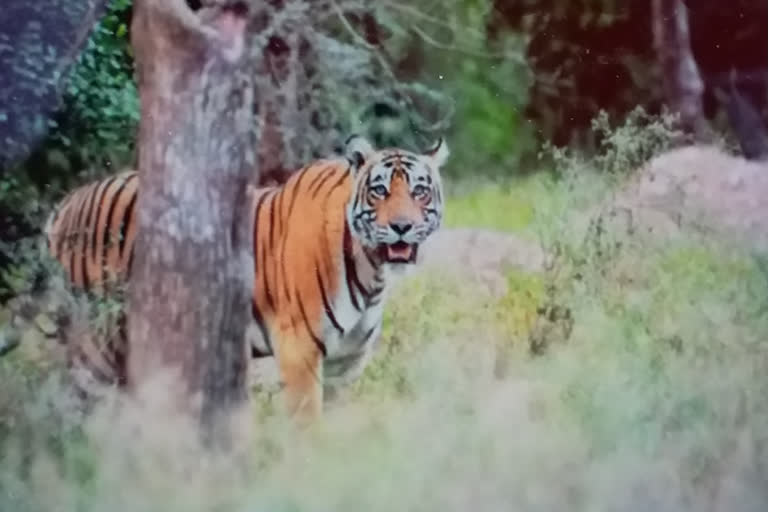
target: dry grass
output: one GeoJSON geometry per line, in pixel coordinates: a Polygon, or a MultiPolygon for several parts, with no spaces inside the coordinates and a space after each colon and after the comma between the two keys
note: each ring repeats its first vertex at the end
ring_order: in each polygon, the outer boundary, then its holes
{"type": "Polygon", "coordinates": [[[513,194],[507,199],[496,188],[486,201],[483,187],[450,204],[454,227],[465,217],[475,224],[489,215],[488,202],[507,205],[497,213],[528,221],[512,227],[516,237],[486,234],[455,239],[457,261],[439,257],[397,289],[388,309],[381,348],[365,375],[330,407],[322,423],[301,436],[271,410],[263,393],[256,398],[236,454],[221,458],[201,451],[189,425],[167,413],[159,390],[140,408],[106,404],[84,419],[72,413],[50,368],[43,370],[22,351],[0,360],[4,392],[0,399],[0,509],[19,511],[178,511],[513,510],[643,510],[748,512],[768,506],[766,458],[768,415],[768,356],[766,350],[768,287],[762,264],[748,249],[682,229],[677,237],[660,239],[646,232],[628,232],[621,222],[594,223],[593,206],[611,195],[612,185],[588,172],[574,180],[522,184],[541,196],[513,194]],[[537,356],[529,354],[529,336],[538,320],[537,309],[548,302],[570,310],[574,326],[537,356]],[[546,248],[558,247],[560,258],[531,265],[516,252],[538,238],[546,248]],[[525,212],[511,211],[518,202],[525,212]]]}

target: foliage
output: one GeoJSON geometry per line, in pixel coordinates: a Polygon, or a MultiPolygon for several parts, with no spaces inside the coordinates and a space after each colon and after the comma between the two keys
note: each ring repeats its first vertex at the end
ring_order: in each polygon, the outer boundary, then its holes
{"type": "Polygon", "coordinates": [[[497,229],[508,231],[520,231],[532,224],[536,205],[534,201],[545,187],[539,177],[532,178],[526,177],[515,180],[512,184],[505,181],[474,183],[465,178],[455,183],[449,183],[451,201],[446,209],[445,222],[448,227],[460,226],[497,229]],[[498,213],[504,211],[504,216],[498,213]]]}
{"type": "Polygon", "coordinates": [[[600,142],[600,148],[594,160],[596,166],[604,172],[625,175],[636,170],[653,157],[671,148],[674,143],[682,139],[683,133],[678,126],[679,116],[666,113],[660,116],[648,115],[642,107],[638,106],[627,114],[621,126],[615,128],[611,126],[607,113],[602,110],[592,122],[592,127],[600,142]]]}
{"type": "Polygon", "coordinates": [[[63,107],[46,122],[51,129],[46,137],[27,159],[13,168],[12,172],[0,178],[0,231],[2,238],[0,245],[0,303],[12,296],[17,283],[30,282],[37,278],[37,265],[27,247],[35,244],[52,201],[84,178],[103,175],[130,162],[133,158],[134,133],[138,120],[138,98],[133,76],[126,25],[130,15],[130,0],[111,1],[106,14],[91,34],[69,74],[64,78],[63,107]]]}
{"type": "Polygon", "coordinates": [[[572,144],[589,147],[593,144],[589,130],[591,120],[601,110],[607,111],[611,117],[621,117],[640,104],[653,113],[657,113],[661,103],[661,92],[652,41],[651,13],[646,0],[633,0],[622,2],[596,2],[589,0],[564,1],[560,0],[537,0],[526,2],[509,2],[499,0],[492,2],[497,14],[487,23],[491,42],[509,29],[527,34],[526,58],[532,67],[534,79],[529,91],[530,99],[525,110],[525,116],[533,120],[539,130],[543,140],[551,141],[557,146],[572,144]]]}
{"type": "Polygon", "coordinates": [[[599,138],[599,150],[595,153],[590,153],[578,148],[560,148],[549,142],[542,144],[538,157],[542,164],[551,166],[552,176],[558,179],[579,180],[578,175],[596,171],[605,175],[615,181],[623,179],[639,169],[652,158],[684,141],[684,135],[679,126],[679,116],[665,112],[660,115],[649,114],[642,106],[637,106],[616,126],[612,126],[610,116],[603,110],[591,121],[592,129],[599,138]]]}
{"type": "MultiPolygon", "coordinates": [[[[717,491],[721,506],[738,512],[768,503],[764,488],[768,399],[765,375],[768,293],[760,266],[749,253],[716,240],[685,235],[671,242],[627,230],[594,205],[611,194],[617,180],[599,164],[584,159],[563,157],[560,166],[574,165],[578,171],[528,176],[520,184],[534,210],[531,221],[505,227],[518,234],[532,232],[560,247],[560,256],[538,273],[512,267],[501,271],[507,286],[501,297],[492,293],[468,273],[422,272],[397,287],[387,307],[382,344],[362,380],[329,411],[323,424],[298,436],[269,411],[262,411],[253,440],[243,440],[237,460],[221,464],[189,443],[186,430],[173,419],[147,423],[145,414],[163,418],[156,410],[111,422],[111,408],[85,421],[81,430],[64,430],[57,443],[48,443],[64,413],[33,416],[34,405],[43,393],[37,383],[20,389],[19,359],[0,361],[0,374],[18,399],[8,409],[19,427],[5,427],[0,502],[17,510],[47,510],[53,503],[79,510],[390,510],[396,508],[428,510],[465,510],[468,504],[488,510],[548,510],[571,507],[600,510],[701,510],[717,491]],[[534,356],[526,344],[541,305],[552,299],[572,312],[573,327],[567,340],[534,356]],[[506,373],[500,377],[495,371],[499,350],[506,350],[506,373]],[[741,482],[736,490],[725,492],[733,481],[741,482]]],[[[514,180],[503,190],[486,184],[447,199],[455,224],[489,218],[485,204],[515,205],[519,200],[514,180]]],[[[634,149],[608,147],[605,151],[633,155],[634,149]]]]}
{"type": "Polygon", "coordinates": [[[438,17],[429,15],[430,11],[426,5],[420,11],[396,4],[400,10],[414,17],[401,21],[405,40],[400,54],[395,53],[393,58],[407,62],[418,61],[421,67],[412,74],[421,82],[428,84],[451,99],[454,107],[451,126],[444,129],[453,150],[451,162],[445,171],[449,176],[477,179],[482,177],[517,174],[516,166],[522,157],[532,149],[533,137],[532,130],[521,114],[528,99],[526,90],[528,83],[529,65],[523,58],[524,42],[518,33],[505,33],[491,49],[485,38],[485,26],[495,14],[487,2],[458,1],[446,6],[443,2],[440,8],[447,15],[438,17]]]}
{"type": "Polygon", "coordinates": [[[68,80],[64,98],[66,109],[55,118],[60,127],[52,136],[52,140],[70,163],[69,173],[85,168],[93,167],[98,176],[112,172],[133,161],[135,133],[139,118],[138,94],[134,78],[128,29],[132,0],[111,1],[106,14],[96,27],[68,80]]]}
{"type": "MultiPolygon", "coordinates": [[[[539,272],[511,266],[497,270],[505,289],[497,294],[471,269],[427,271],[405,280],[388,302],[380,348],[364,375],[329,411],[323,424],[299,436],[273,414],[272,404],[261,404],[253,439],[239,441],[235,460],[220,461],[201,451],[178,418],[164,416],[163,404],[144,404],[148,410],[115,412],[108,404],[85,418],[73,409],[58,377],[60,361],[48,357],[45,342],[27,343],[0,361],[0,509],[27,510],[332,510],[551,510],[698,510],[715,505],[735,512],[765,508],[768,389],[765,378],[768,294],[764,263],[740,248],[685,232],[673,242],[630,230],[601,205],[643,163],[676,142],[675,120],[635,110],[621,123],[629,101],[616,90],[617,108],[594,119],[583,112],[576,122],[600,136],[597,155],[547,145],[541,155],[545,172],[516,177],[517,151],[523,151],[525,135],[515,108],[526,103],[521,68],[515,59],[521,41],[510,35],[499,61],[475,54],[484,49],[478,27],[493,21],[485,4],[469,0],[445,7],[440,21],[427,14],[440,6],[430,0],[419,10],[391,2],[377,12],[380,25],[393,32],[386,42],[369,47],[358,40],[338,15],[316,32],[320,89],[312,89],[314,105],[330,105],[332,123],[308,129],[296,152],[322,147],[343,131],[364,127],[380,139],[416,146],[434,132],[409,130],[454,100],[452,158],[446,210],[448,226],[513,231],[524,244],[538,242],[549,254],[539,272]],[[366,102],[393,105],[377,128],[368,122],[366,102]],[[402,82],[385,77],[379,51],[385,51],[402,82]],[[424,52],[417,71],[409,76],[407,62],[424,52]],[[544,321],[563,322],[560,330],[542,328],[544,321]],[[505,179],[476,179],[487,172],[505,179]]],[[[38,224],[50,193],[35,186],[33,165],[65,182],[75,176],[46,168],[53,161],[80,160],[90,165],[130,158],[129,132],[135,108],[120,25],[127,2],[116,2],[99,40],[80,61],[56,135],[47,142],[60,157],[42,156],[0,187],[0,205],[38,224]]],[[[579,9],[553,3],[546,27],[567,25],[579,9]]],[[[554,56],[577,50],[554,40],[548,50],[541,32],[534,47],[554,56]]],[[[86,322],[95,325],[115,312],[114,303],[99,304],[86,322]]],[[[29,286],[17,259],[12,290],[29,286]]],[[[600,25],[605,16],[586,16],[585,26],[600,25]]],[[[620,20],[604,30],[626,30],[628,20],[620,20]]],[[[36,258],[27,246],[22,262],[36,258]]]]}

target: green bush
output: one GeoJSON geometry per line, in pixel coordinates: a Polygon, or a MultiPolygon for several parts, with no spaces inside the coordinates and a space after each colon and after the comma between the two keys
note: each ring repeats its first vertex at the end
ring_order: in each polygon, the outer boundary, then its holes
{"type": "Polygon", "coordinates": [[[521,175],[520,163],[534,148],[535,140],[532,128],[521,114],[527,102],[527,90],[529,78],[529,67],[523,57],[525,42],[518,33],[504,33],[490,49],[484,34],[488,21],[495,13],[486,2],[464,1],[458,3],[442,21],[429,25],[431,38],[422,43],[429,55],[421,74],[427,82],[439,88],[455,102],[455,110],[451,128],[447,135],[453,156],[444,173],[454,178],[473,180],[492,177],[521,175]],[[449,43],[441,45],[435,41],[450,39],[449,43]]]}
{"type": "Polygon", "coordinates": [[[117,0],[110,2],[107,14],[102,18],[89,39],[68,80],[64,100],[65,107],[55,120],[57,129],[52,134],[51,141],[55,148],[62,153],[71,166],[68,171],[76,174],[91,166],[98,176],[112,172],[133,162],[136,131],[139,119],[139,98],[133,74],[133,62],[127,26],[131,11],[132,0],[117,0]]]}

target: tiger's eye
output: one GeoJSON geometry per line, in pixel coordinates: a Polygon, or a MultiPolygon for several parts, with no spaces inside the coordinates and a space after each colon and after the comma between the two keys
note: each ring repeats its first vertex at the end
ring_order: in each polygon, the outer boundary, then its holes
{"type": "Polygon", "coordinates": [[[428,188],[422,185],[416,185],[414,188],[413,193],[412,193],[414,197],[423,197],[427,195],[428,193],[428,188]]]}
{"type": "Polygon", "coordinates": [[[377,185],[377,186],[372,187],[370,191],[375,195],[378,196],[383,197],[387,195],[387,190],[385,186],[381,185],[377,185]]]}

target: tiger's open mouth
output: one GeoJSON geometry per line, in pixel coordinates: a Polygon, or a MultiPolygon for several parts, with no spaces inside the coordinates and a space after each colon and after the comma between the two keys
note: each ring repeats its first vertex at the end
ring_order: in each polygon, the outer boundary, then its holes
{"type": "Polygon", "coordinates": [[[418,244],[411,244],[401,241],[391,244],[383,244],[378,247],[379,255],[382,260],[388,263],[399,263],[401,264],[414,263],[418,252],[418,244]]]}

